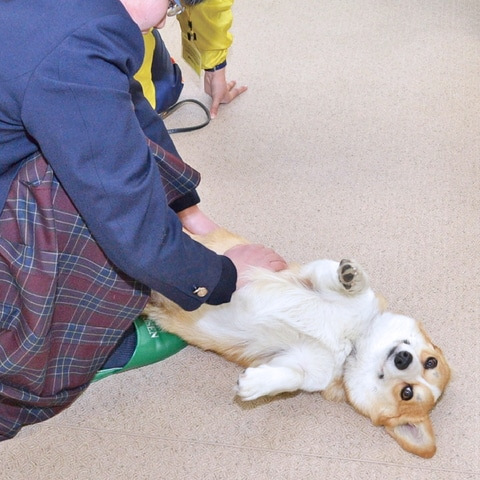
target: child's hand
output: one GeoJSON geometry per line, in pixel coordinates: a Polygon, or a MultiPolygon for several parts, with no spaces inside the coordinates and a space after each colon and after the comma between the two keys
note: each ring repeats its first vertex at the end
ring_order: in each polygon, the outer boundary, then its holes
{"type": "Polygon", "coordinates": [[[239,95],[247,90],[247,86],[236,86],[236,81],[231,81],[227,82],[225,68],[212,72],[205,72],[204,79],[204,89],[206,93],[212,97],[212,102],[210,110],[210,115],[213,120],[218,114],[219,105],[229,103],[239,95]]]}

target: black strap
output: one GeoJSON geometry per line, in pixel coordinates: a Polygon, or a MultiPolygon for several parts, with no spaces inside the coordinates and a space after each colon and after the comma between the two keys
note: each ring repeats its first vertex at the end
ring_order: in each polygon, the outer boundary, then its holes
{"type": "Polygon", "coordinates": [[[183,105],[187,103],[192,103],[197,105],[201,107],[204,112],[206,116],[206,120],[202,123],[188,127],[182,127],[167,129],[169,134],[188,132],[200,129],[206,126],[210,123],[211,118],[210,113],[208,109],[204,104],[199,101],[195,99],[186,99],[178,102],[165,111],[160,114],[161,118],[165,119],[177,110],[183,105]]]}

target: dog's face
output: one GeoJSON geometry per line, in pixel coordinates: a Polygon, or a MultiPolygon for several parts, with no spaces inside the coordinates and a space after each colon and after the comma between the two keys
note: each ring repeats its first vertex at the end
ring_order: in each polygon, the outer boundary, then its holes
{"type": "Polygon", "coordinates": [[[389,434],[407,451],[426,458],[433,456],[436,450],[434,434],[429,414],[442,394],[450,378],[450,369],[441,350],[432,343],[419,324],[411,318],[385,312],[377,318],[373,325],[372,332],[358,346],[357,352],[348,360],[345,373],[345,386],[350,403],[361,413],[369,417],[375,425],[384,426],[389,434]]]}

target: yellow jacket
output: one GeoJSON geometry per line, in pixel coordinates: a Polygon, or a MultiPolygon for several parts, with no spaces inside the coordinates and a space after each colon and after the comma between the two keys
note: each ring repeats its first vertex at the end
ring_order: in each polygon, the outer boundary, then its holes
{"type": "Polygon", "coordinates": [[[177,17],[181,26],[183,43],[194,43],[201,56],[201,69],[207,69],[213,68],[226,60],[228,50],[232,43],[233,37],[229,31],[233,22],[232,10],[233,0],[205,0],[201,3],[194,6],[187,6],[184,12],[177,17]]]}
{"type": "MultiPolygon", "coordinates": [[[[198,5],[185,7],[185,11],[177,17],[182,30],[182,40],[185,60],[196,70],[213,68],[226,60],[228,49],[232,45],[233,37],[229,31],[233,18],[231,8],[234,0],[205,0],[198,5]]],[[[153,30],[143,35],[145,48],[144,60],[135,77],[142,87],[144,95],[155,110],[162,111],[164,106],[161,101],[173,104],[168,98],[163,98],[165,91],[169,89],[168,84],[159,92],[158,74],[153,67],[155,60],[155,50],[158,46],[158,33],[153,30]]],[[[181,78],[172,83],[172,95],[180,95],[177,84],[181,82],[181,78]]],[[[179,76],[182,72],[174,70],[175,75],[179,76]]]]}

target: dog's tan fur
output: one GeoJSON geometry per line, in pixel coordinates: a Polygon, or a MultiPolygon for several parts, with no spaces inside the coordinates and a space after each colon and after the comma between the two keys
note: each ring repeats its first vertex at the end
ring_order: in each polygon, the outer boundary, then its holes
{"type": "MultiPolygon", "coordinates": [[[[324,397],[331,400],[346,400],[360,413],[370,418],[373,424],[385,427],[387,431],[405,450],[425,458],[433,456],[436,449],[432,424],[429,415],[443,392],[450,378],[450,369],[440,349],[432,343],[421,325],[412,318],[384,312],[385,302],[370,289],[365,273],[355,262],[322,260],[303,266],[293,265],[283,272],[274,273],[263,270],[252,270],[251,283],[233,294],[231,302],[217,307],[205,305],[193,312],[187,312],[154,291],[145,313],[164,329],[205,350],[211,350],[246,368],[238,381],[237,393],[244,401],[294,390],[321,391],[324,397]]],[[[220,229],[208,236],[195,239],[219,254],[247,240],[220,229]]]]}

